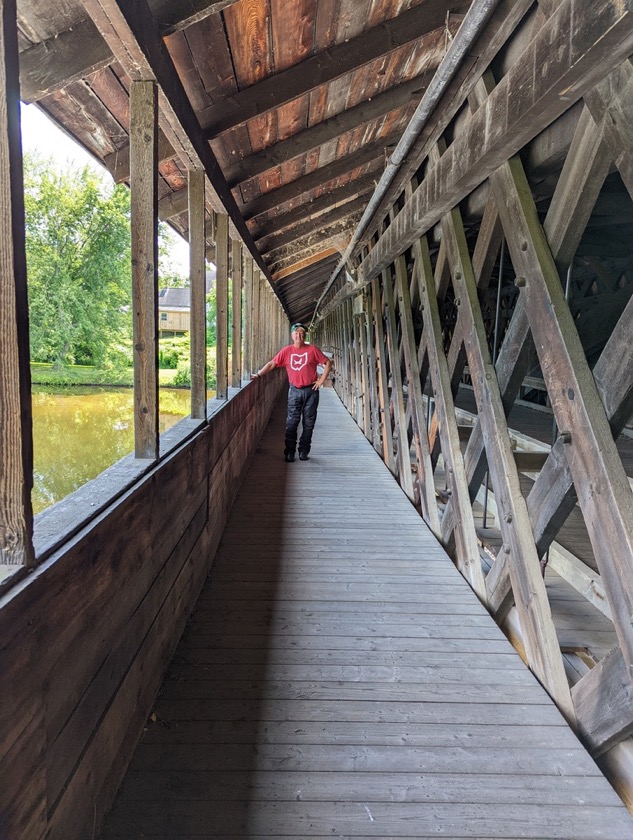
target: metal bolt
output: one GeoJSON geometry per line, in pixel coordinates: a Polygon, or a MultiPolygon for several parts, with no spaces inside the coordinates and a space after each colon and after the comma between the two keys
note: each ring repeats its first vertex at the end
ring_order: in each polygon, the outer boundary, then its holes
{"type": "Polygon", "coordinates": [[[567,431],[561,431],[559,435],[559,437],[563,444],[571,444],[572,438],[571,432],[567,431]]]}
{"type": "Polygon", "coordinates": [[[520,276],[516,277],[514,282],[515,286],[521,288],[526,286],[526,278],[524,277],[520,276]]]}
{"type": "Polygon", "coordinates": [[[511,523],[513,519],[512,514],[511,512],[507,512],[504,518],[506,523],[511,523]]]}

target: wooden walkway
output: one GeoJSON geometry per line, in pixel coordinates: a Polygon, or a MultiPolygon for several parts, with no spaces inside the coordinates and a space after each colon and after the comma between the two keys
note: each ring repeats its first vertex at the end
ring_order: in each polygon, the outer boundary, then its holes
{"type": "Polygon", "coordinates": [[[143,738],[101,838],[151,838],[186,840],[234,838],[549,838],[633,838],[633,820],[587,753],[430,533],[331,389],[324,389],[310,462],[282,462],[283,404],[275,412],[232,513],[211,576],[187,628],[143,738]]]}

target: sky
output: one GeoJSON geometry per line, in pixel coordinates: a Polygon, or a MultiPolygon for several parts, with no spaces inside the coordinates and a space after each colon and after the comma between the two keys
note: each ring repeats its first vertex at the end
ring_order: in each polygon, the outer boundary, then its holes
{"type": "MultiPolygon", "coordinates": [[[[73,166],[80,169],[88,165],[107,180],[111,182],[111,177],[105,168],[79,145],[67,135],[35,105],[27,105],[21,104],[21,115],[22,145],[24,151],[35,152],[46,158],[51,158],[61,167],[73,166]]],[[[186,276],[189,272],[189,247],[187,242],[174,233],[171,260],[164,266],[165,270],[186,276]]]]}

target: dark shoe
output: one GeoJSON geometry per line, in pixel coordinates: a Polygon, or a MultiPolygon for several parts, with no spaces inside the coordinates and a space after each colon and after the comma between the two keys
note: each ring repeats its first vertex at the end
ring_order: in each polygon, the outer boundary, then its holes
{"type": "Polygon", "coordinates": [[[299,459],[302,461],[306,461],[309,459],[309,455],[306,453],[300,452],[299,455],[299,459]]]}
{"type": "Polygon", "coordinates": [[[294,453],[284,453],[284,460],[287,462],[292,462],[296,459],[294,453]]]}

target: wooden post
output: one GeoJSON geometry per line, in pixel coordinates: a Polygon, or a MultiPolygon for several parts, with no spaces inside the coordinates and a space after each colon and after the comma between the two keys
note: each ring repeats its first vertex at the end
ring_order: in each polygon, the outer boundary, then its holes
{"type": "Polygon", "coordinates": [[[400,469],[399,478],[401,486],[412,502],[414,498],[414,493],[409,450],[408,425],[404,403],[404,399],[399,347],[398,347],[393,285],[390,268],[383,272],[383,286],[386,311],[387,337],[387,350],[390,361],[390,367],[392,383],[392,395],[395,425],[398,437],[398,456],[400,469]]]}
{"type": "Polygon", "coordinates": [[[386,361],[386,348],[381,297],[380,282],[377,277],[372,282],[372,301],[374,316],[375,347],[378,378],[378,396],[382,443],[382,457],[391,472],[395,475],[397,470],[394,454],[394,446],[389,405],[388,376],[386,361]]]}
{"type": "Polygon", "coordinates": [[[381,452],[380,433],[380,422],[378,402],[377,365],[375,349],[373,339],[372,289],[370,285],[366,290],[365,299],[365,345],[367,352],[368,380],[369,394],[371,439],[372,443],[377,452],[381,452]]]}
{"type": "Polygon", "coordinates": [[[430,371],[436,403],[436,411],[447,477],[451,492],[453,503],[458,508],[457,525],[457,565],[482,601],[486,601],[486,593],[473,514],[463,459],[460,449],[459,433],[447,360],[442,349],[442,332],[438,304],[427,239],[423,237],[414,247],[415,266],[414,271],[425,316],[425,341],[430,359],[430,371]]]}
{"type": "Polygon", "coordinates": [[[241,385],[242,355],[242,291],[243,277],[242,254],[242,243],[238,240],[232,240],[232,365],[231,386],[238,389],[241,385]]]}
{"type": "Polygon", "coordinates": [[[253,362],[253,258],[249,255],[245,255],[243,283],[244,289],[243,316],[244,330],[243,365],[243,378],[247,380],[254,371],[253,362]]]}
{"type": "Polygon", "coordinates": [[[459,210],[455,209],[442,220],[442,233],[452,265],[455,294],[468,327],[467,355],[485,443],[485,448],[500,513],[500,524],[503,540],[503,552],[511,555],[510,573],[523,633],[524,648],[530,665],[568,719],[574,721],[573,707],[539,562],[532,536],[526,504],[522,495],[499,387],[488,349],[476,282],[459,210]]]}
{"type": "Polygon", "coordinates": [[[0,5],[0,145],[0,211],[2,222],[0,229],[0,450],[3,462],[0,471],[0,564],[33,566],[34,558],[32,539],[33,522],[31,500],[33,469],[32,420],[31,414],[27,291],[26,284],[25,235],[22,163],[20,140],[18,54],[15,2],[6,1],[0,5]]]}
{"type": "Polygon", "coordinates": [[[228,215],[224,213],[217,214],[216,263],[217,270],[216,281],[216,376],[217,380],[216,393],[216,399],[228,399],[228,262],[229,234],[228,215]]]}
{"type": "MultiPolygon", "coordinates": [[[[406,264],[404,256],[399,256],[395,262],[396,284],[403,351],[408,389],[408,404],[413,430],[413,437],[417,463],[417,482],[419,490],[421,506],[425,520],[436,536],[440,537],[440,524],[426,426],[415,336],[406,264]]],[[[480,583],[479,592],[483,593],[483,577],[480,573],[480,583]]]]}
{"type": "Polygon", "coordinates": [[[260,326],[260,293],[261,285],[259,268],[253,266],[252,299],[252,358],[253,372],[257,372],[262,366],[262,354],[260,344],[260,337],[261,333],[260,326]]]}
{"type": "Polygon", "coordinates": [[[133,314],[135,455],[139,458],[157,458],[159,453],[158,355],[157,305],[158,293],[158,263],[157,240],[158,227],[157,204],[157,90],[155,82],[134,80],[130,83],[130,162],[131,204],[132,290],[133,314]]]}
{"type": "Polygon", "coordinates": [[[191,418],[206,419],[206,287],[205,264],[205,173],[201,170],[190,170],[189,175],[188,202],[189,206],[190,279],[191,304],[190,309],[190,351],[191,383],[191,418]]]}

